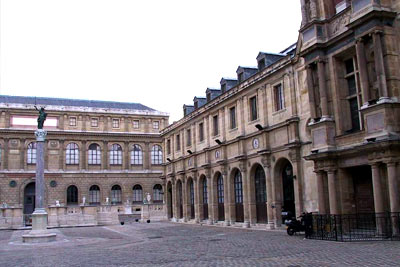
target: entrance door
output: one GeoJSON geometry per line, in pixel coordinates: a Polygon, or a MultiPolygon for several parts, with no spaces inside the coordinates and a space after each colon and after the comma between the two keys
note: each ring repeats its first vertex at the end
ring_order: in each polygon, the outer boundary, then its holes
{"type": "Polygon", "coordinates": [[[190,218],[193,219],[195,218],[195,214],[194,197],[194,187],[193,180],[190,180],[189,186],[190,200],[190,218]]]}
{"type": "Polygon", "coordinates": [[[167,200],[168,204],[168,208],[170,216],[170,218],[173,218],[174,214],[173,213],[172,195],[172,189],[170,186],[168,189],[168,198],[167,200]]]}
{"type": "Polygon", "coordinates": [[[208,219],[208,197],[207,184],[207,180],[205,177],[203,180],[203,215],[205,220],[208,219]]]}
{"type": "Polygon", "coordinates": [[[283,224],[285,219],[289,219],[293,217],[296,217],[295,206],[294,181],[293,183],[293,170],[292,166],[289,161],[287,163],[283,169],[282,174],[283,196],[283,208],[282,206],[283,216],[282,215],[283,224]]]}
{"type": "Polygon", "coordinates": [[[217,179],[217,186],[218,204],[218,219],[219,221],[223,221],[225,220],[224,207],[224,191],[223,178],[221,173],[217,179]]]}
{"type": "Polygon", "coordinates": [[[242,180],[241,173],[238,171],[237,171],[234,178],[234,182],[235,202],[235,208],[236,218],[236,222],[244,222],[243,200],[242,180]]]}
{"type": "Polygon", "coordinates": [[[267,221],[267,217],[266,196],[266,183],[265,174],[263,168],[260,166],[258,166],[255,172],[255,184],[256,204],[256,208],[257,222],[260,223],[266,223],[267,221]]]}
{"type": "Polygon", "coordinates": [[[31,215],[34,211],[35,207],[35,183],[33,182],[27,185],[24,190],[24,215],[25,225],[32,225],[32,222],[31,215]]]}
{"type": "Polygon", "coordinates": [[[352,173],[355,197],[356,213],[374,213],[374,201],[373,196],[372,175],[371,168],[368,166],[363,166],[352,169],[352,173]]]}

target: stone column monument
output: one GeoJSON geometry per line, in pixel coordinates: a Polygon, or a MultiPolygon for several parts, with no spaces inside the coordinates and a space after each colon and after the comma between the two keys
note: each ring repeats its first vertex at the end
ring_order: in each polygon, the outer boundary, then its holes
{"type": "Polygon", "coordinates": [[[50,233],[47,229],[47,214],[46,210],[44,206],[45,192],[44,175],[44,150],[45,140],[47,133],[43,128],[44,121],[46,120],[47,115],[44,111],[43,107],[39,110],[35,107],[39,111],[38,124],[38,128],[35,132],[36,140],[37,144],[36,159],[36,169],[35,192],[35,209],[32,215],[32,229],[27,235],[23,235],[23,242],[30,243],[39,243],[53,241],[57,238],[55,233],[50,233]]]}

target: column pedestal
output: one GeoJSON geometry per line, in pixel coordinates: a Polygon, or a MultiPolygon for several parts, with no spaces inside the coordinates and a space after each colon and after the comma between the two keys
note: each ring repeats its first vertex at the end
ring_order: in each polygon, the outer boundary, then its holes
{"type": "Polygon", "coordinates": [[[37,151],[36,174],[35,188],[36,194],[36,200],[34,213],[32,215],[32,229],[27,235],[23,235],[22,238],[24,243],[40,243],[54,241],[56,240],[56,233],[50,233],[47,229],[47,213],[44,207],[45,192],[44,177],[44,145],[45,139],[47,132],[42,129],[38,129],[35,133],[37,144],[37,151]]]}

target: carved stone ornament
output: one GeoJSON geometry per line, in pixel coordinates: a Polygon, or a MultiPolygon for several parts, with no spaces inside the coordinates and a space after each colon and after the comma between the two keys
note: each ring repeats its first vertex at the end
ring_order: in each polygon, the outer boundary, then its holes
{"type": "Polygon", "coordinates": [[[44,142],[47,135],[47,131],[46,131],[42,129],[39,129],[35,131],[36,141],[40,142],[44,142]]]}

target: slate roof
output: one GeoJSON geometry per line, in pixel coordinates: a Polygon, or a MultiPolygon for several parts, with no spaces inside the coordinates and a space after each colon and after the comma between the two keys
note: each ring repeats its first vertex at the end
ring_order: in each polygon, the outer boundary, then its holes
{"type": "Polygon", "coordinates": [[[16,96],[0,95],[0,103],[9,103],[30,105],[34,105],[36,100],[36,105],[42,105],[63,106],[86,107],[94,108],[113,109],[126,109],[130,110],[153,111],[157,111],[153,109],[139,103],[120,102],[108,101],[90,100],[74,99],[56,98],[38,97],[20,96],[16,96]]]}

